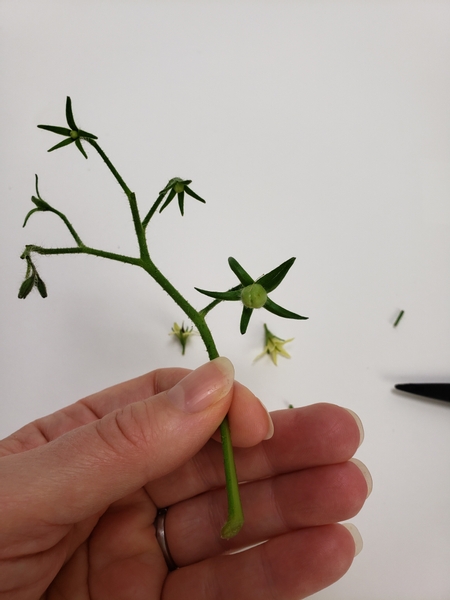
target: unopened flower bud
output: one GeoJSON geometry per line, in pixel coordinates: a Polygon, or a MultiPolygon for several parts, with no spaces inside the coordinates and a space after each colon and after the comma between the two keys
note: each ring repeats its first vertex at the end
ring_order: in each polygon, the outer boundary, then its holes
{"type": "Polygon", "coordinates": [[[32,290],[34,286],[35,282],[35,278],[34,274],[25,279],[21,285],[18,296],[19,299],[23,299],[27,297],[32,290]]]}

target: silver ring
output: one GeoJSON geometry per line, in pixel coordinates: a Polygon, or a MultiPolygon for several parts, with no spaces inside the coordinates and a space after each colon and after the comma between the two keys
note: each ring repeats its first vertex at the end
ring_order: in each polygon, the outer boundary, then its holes
{"type": "Polygon", "coordinates": [[[159,509],[154,523],[157,541],[160,547],[167,566],[169,571],[173,571],[178,568],[171,555],[167,542],[165,532],[165,520],[168,508],[159,509]]]}

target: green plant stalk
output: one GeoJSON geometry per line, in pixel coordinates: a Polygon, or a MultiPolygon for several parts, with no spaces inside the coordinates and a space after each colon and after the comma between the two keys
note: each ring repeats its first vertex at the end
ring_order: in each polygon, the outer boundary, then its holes
{"type": "Polygon", "coordinates": [[[102,158],[110,171],[116,179],[126,195],[128,199],[136,235],[138,240],[141,258],[144,259],[150,259],[144,227],[141,222],[135,194],[131,191],[110,160],[95,140],[88,138],[85,140],[90,143],[96,150],[102,158]]]}
{"type": "MultiPolygon", "coordinates": [[[[244,520],[240,496],[229,423],[226,416],[220,426],[221,441],[223,453],[228,505],[228,519],[221,531],[221,538],[228,539],[235,536],[242,527],[244,520]]],[[[193,308],[156,267],[149,258],[143,267],[173,299],[195,325],[205,345],[210,361],[219,356],[213,337],[203,315],[193,308]]]]}
{"type": "Polygon", "coordinates": [[[61,218],[67,227],[72,236],[79,247],[83,247],[85,245],[84,244],[74,228],[70,222],[64,214],[59,211],[55,209],[51,209],[53,210],[47,212],[52,212],[61,218]]]}
{"type": "MultiPolygon", "coordinates": [[[[101,147],[93,139],[86,139],[97,151],[121,187],[127,197],[139,246],[140,258],[132,257],[85,246],[66,216],[59,212],[55,211],[64,222],[78,245],[75,247],[49,248],[33,245],[27,245],[22,255],[24,259],[33,252],[42,255],[75,254],[88,254],[141,267],[166,291],[183,311],[196,327],[203,341],[210,360],[217,358],[219,354],[211,332],[205,320],[206,313],[219,302],[214,302],[201,312],[197,311],[170,282],[155,265],[150,257],[145,232],[145,228],[161,202],[157,200],[142,223],[140,217],[135,194],[131,191],[101,147]]],[[[228,504],[228,518],[221,532],[222,538],[229,539],[238,533],[242,526],[244,521],[228,417],[225,417],[220,426],[221,441],[222,445],[228,504]]]]}

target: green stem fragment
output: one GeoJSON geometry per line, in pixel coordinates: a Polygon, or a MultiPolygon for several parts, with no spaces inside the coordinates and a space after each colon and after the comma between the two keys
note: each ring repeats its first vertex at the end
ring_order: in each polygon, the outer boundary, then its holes
{"type": "Polygon", "coordinates": [[[393,325],[393,327],[397,327],[404,314],[405,311],[403,310],[401,310],[398,315],[393,325]]]}
{"type": "Polygon", "coordinates": [[[229,539],[235,536],[239,532],[243,525],[244,519],[240,497],[238,481],[237,477],[228,418],[226,416],[220,427],[222,446],[224,458],[227,494],[228,502],[228,519],[221,531],[221,537],[224,539],[229,539]]]}

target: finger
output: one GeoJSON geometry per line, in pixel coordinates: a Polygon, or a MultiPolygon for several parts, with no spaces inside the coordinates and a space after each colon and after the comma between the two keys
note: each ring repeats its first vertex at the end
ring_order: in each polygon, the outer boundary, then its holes
{"type": "MultiPolygon", "coordinates": [[[[228,417],[231,431],[233,447],[249,447],[254,446],[262,441],[272,437],[274,430],[272,418],[267,410],[258,398],[246,387],[238,382],[235,382],[233,392],[233,400],[229,408],[228,417]]],[[[220,442],[220,432],[217,432],[212,438],[220,442]]]]}
{"type": "Polygon", "coordinates": [[[37,519],[56,524],[66,524],[81,520],[102,510],[116,500],[134,491],[149,481],[175,469],[198,452],[218,426],[227,412],[231,401],[234,371],[228,359],[221,358],[210,362],[191,373],[171,389],[145,401],[132,404],[84,427],[80,427],[33,451],[5,457],[0,462],[0,474],[9,484],[0,490],[2,505],[11,507],[10,523],[13,531],[15,526],[25,532],[30,520],[37,519]]]}
{"type": "Polygon", "coordinates": [[[330,585],[342,577],[351,565],[357,547],[352,533],[343,525],[328,525],[320,527],[307,528],[278,537],[244,552],[212,558],[175,571],[168,576],[162,595],[163,600],[177,600],[181,598],[194,598],[198,600],[209,600],[213,598],[232,598],[239,600],[254,598],[261,600],[300,600],[330,585]]]}
{"type": "MultiPolygon", "coordinates": [[[[316,404],[296,409],[287,409],[271,413],[274,425],[274,434],[272,438],[251,448],[238,448],[234,453],[239,481],[250,481],[310,467],[349,461],[362,441],[362,427],[358,418],[352,412],[332,404],[316,404]]],[[[168,506],[213,489],[224,486],[223,460],[220,445],[211,440],[199,454],[175,471],[145,487],[158,506],[168,506]]]]}
{"type": "Polygon", "coordinates": [[[77,546],[74,553],[61,570],[51,586],[52,598],[66,598],[69,590],[75,590],[79,598],[129,598],[133,600],[160,598],[161,589],[167,573],[167,567],[155,537],[153,523],[155,516],[154,506],[141,488],[135,493],[111,505],[99,520],[86,545],[77,546]],[[86,580],[86,588],[83,595],[79,585],[86,580]],[[84,554],[80,560],[80,551],[84,554]]]}
{"type": "MultiPolygon", "coordinates": [[[[120,410],[136,402],[144,401],[173,387],[191,372],[191,370],[178,368],[160,369],[106,389],[81,400],[51,415],[37,420],[0,442],[0,456],[23,451],[45,444],[76,428],[95,421],[116,410],[120,410]]],[[[229,412],[229,420],[234,445],[247,447],[256,444],[270,435],[273,429],[272,421],[265,408],[249,389],[235,381],[233,393],[233,400],[229,412]]],[[[216,439],[220,441],[220,436],[216,434],[216,439]]]]}
{"type": "Polygon", "coordinates": [[[321,466],[241,485],[241,497],[245,519],[244,527],[237,536],[229,540],[223,540],[220,536],[220,528],[226,506],[226,497],[222,490],[216,490],[171,506],[166,515],[165,524],[166,536],[174,562],[180,567],[231,551],[251,546],[292,531],[307,527],[329,524],[350,519],[360,511],[372,487],[370,475],[366,467],[357,460],[335,465],[321,466]]]}
{"type": "Polygon", "coordinates": [[[24,451],[47,443],[74,429],[102,418],[113,411],[121,409],[135,402],[143,401],[171,388],[192,371],[187,369],[175,368],[159,369],[117,385],[112,386],[78,401],[52,414],[36,420],[22,428],[0,442],[0,456],[24,451]]]}

